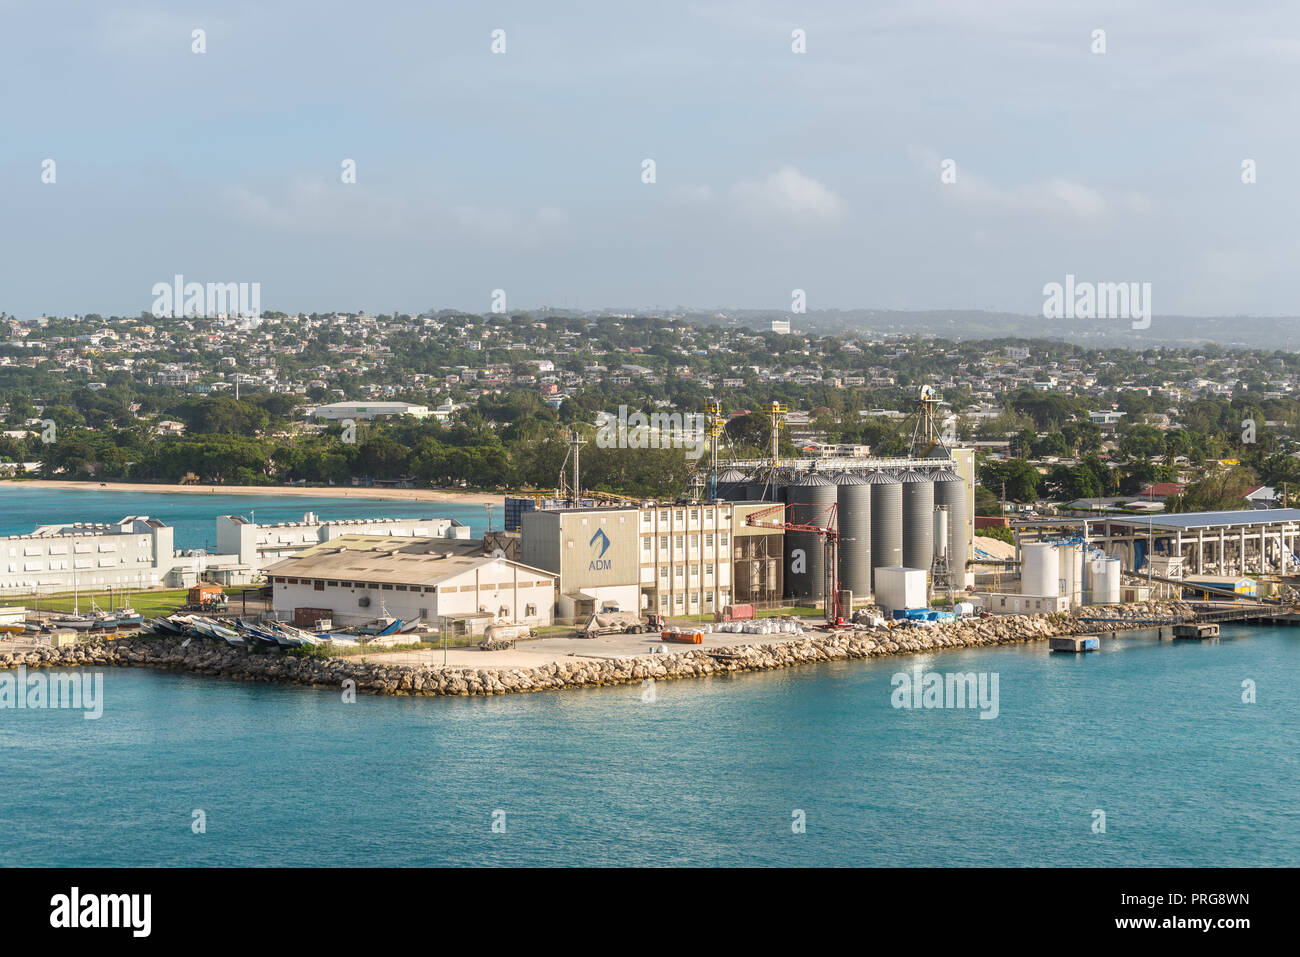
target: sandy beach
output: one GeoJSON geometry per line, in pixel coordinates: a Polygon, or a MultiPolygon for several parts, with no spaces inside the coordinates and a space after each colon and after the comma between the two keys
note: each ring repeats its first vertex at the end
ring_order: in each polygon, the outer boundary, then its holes
{"type": "Polygon", "coordinates": [[[0,491],[10,488],[66,489],[89,491],[115,491],[163,494],[206,494],[255,495],[273,497],[313,497],[441,502],[471,505],[502,505],[504,496],[475,492],[459,492],[429,489],[401,489],[342,486],[329,487],[273,486],[189,485],[185,486],[142,483],[106,483],[52,480],[0,481],[0,491]]]}

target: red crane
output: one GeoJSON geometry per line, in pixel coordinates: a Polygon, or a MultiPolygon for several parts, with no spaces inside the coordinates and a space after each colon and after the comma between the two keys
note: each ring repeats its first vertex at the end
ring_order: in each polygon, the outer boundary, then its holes
{"type": "Polygon", "coordinates": [[[844,626],[843,609],[841,604],[837,562],[838,556],[838,524],[836,504],[817,506],[804,503],[792,503],[800,508],[801,515],[810,521],[800,522],[785,521],[786,505],[777,505],[751,513],[746,518],[746,525],[775,530],[802,532],[816,534],[823,539],[827,595],[825,604],[827,626],[831,629],[844,626]]]}

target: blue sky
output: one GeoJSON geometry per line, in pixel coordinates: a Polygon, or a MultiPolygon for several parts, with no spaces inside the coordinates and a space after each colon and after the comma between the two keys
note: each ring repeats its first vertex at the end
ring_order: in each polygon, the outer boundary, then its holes
{"type": "Polygon", "coordinates": [[[1295,315],[1300,269],[1295,179],[1300,168],[1300,5],[1250,2],[811,2],[285,3],[0,2],[0,309],[18,315],[147,311],[156,281],[259,281],[268,310],[488,308],[492,289],[506,289],[509,306],[789,308],[792,288],[806,289],[809,308],[965,308],[1039,312],[1043,285],[1073,273],[1082,280],[1152,282],[1155,313],[1295,315]],[[192,29],[207,30],[207,53],[191,53],[192,29]],[[806,30],[807,54],[791,53],[793,29],[806,30]],[[356,160],[357,183],[340,182],[340,163],[356,160]],[[1240,182],[1244,158],[1256,161],[1258,183],[1240,182]],[[954,159],[958,181],[941,183],[939,163],[954,159]],[[492,30],[506,31],[506,54],[491,53],[492,30]],[[41,183],[42,160],[56,160],[56,183],[41,183]],[[1106,30],[1106,54],[1091,53],[1093,30],[1106,30]],[[643,159],[656,161],[657,182],[641,183],[643,159]]]}

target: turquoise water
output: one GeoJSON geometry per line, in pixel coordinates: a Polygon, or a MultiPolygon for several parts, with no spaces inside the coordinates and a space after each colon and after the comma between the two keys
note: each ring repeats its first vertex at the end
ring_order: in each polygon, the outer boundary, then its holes
{"type": "Polygon", "coordinates": [[[11,865],[1133,865],[1294,865],[1299,863],[1300,630],[1230,627],[1218,642],[1172,644],[1141,633],[1105,640],[1101,654],[1053,656],[1040,645],[812,666],[765,674],[661,683],[651,704],[635,686],[468,699],[361,698],[346,705],[336,691],[252,684],[130,669],[105,671],[105,715],[95,722],[68,711],[0,711],[0,863],[11,865]],[[891,707],[892,675],[918,664],[932,671],[997,672],[1000,715],[983,721],[974,710],[902,710],[891,707]],[[1244,679],[1257,683],[1258,703],[1241,702],[1244,679]],[[193,810],[205,811],[207,832],[191,833],[193,810]],[[1106,832],[1093,834],[1093,809],[1106,811],[1106,832]],[[791,832],[795,809],[806,814],[806,833],[791,832]],[[505,833],[491,830],[495,810],[505,811],[505,833]]]}
{"type": "MultiPolygon", "coordinates": [[[[470,524],[472,536],[480,536],[486,525],[487,514],[484,506],[384,499],[290,496],[135,492],[103,490],[91,485],[84,489],[53,489],[0,487],[0,535],[27,534],[38,524],[70,522],[113,522],[129,515],[147,515],[175,527],[174,546],[179,549],[205,548],[215,552],[216,542],[215,517],[232,513],[254,518],[259,523],[298,521],[309,511],[327,519],[391,517],[400,518],[447,517],[470,524]]],[[[502,508],[493,509],[494,528],[501,528],[502,508]]]]}

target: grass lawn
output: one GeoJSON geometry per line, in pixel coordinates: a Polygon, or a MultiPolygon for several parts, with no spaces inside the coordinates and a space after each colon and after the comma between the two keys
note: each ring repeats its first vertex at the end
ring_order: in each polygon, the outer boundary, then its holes
{"type": "MultiPolygon", "coordinates": [[[[170,615],[183,607],[187,601],[187,589],[135,591],[126,593],[115,591],[111,599],[121,606],[124,596],[129,605],[146,618],[170,615]]],[[[0,605],[24,606],[29,610],[72,612],[74,608],[74,597],[72,592],[55,596],[45,595],[7,596],[0,598],[0,605]]],[[[110,606],[110,593],[104,592],[80,592],[77,601],[82,613],[90,612],[93,600],[101,609],[108,610],[110,606]]]]}

